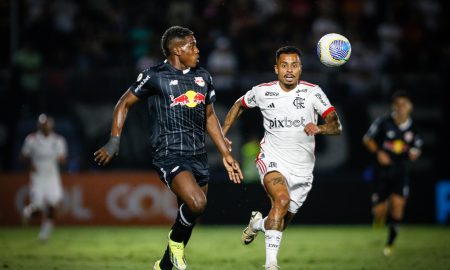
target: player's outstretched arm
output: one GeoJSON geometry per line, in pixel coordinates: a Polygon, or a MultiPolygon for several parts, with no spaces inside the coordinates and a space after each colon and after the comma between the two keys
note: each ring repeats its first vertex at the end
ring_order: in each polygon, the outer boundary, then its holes
{"type": "Polygon", "coordinates": [[[132,93],[128,89],[122,96],[119,100],[114,109],[114,113],[113,118],[110,138],[108,142],[94,153],[95,158],[93,159],[100,165],[105,165],[110,162],[113,156],[118,154],[120,141],[120,137],[122,130],[124,124],[126,119],[129,108],[135,104],[139,99],[132,93]]]}
{"type": "Polygon", "coordinates": [[[380,165],[387,166],[391,164],[391,160],[388,154],[383,150],[379,148],[376,142],[373,138],[364,135],[363,140],[363,144],[367,149],[368,151],[376,156],[377,160],[380,165]]]}
{"type": "Polygon", "coordinates": [[[212,140],[215,144],[222,156],[224,165],[228,173],[230,180],[235,183],[239,183],[243,180],[243,176],[238,162],[233,158],[226,144],[223,132],[218,119],[214,111],[213,104],[208,104],[206,110],[206,117],[207,115],[206,125],[207,131],[212,140]]]}
{"type": "Polygon", "coordinates": [[[317,135],[315,134],[330,135],[340,135],[342,131],[342,127],[337,114],[335,110],[326,116],[325,120],[325,124],[321,125],[316,125],[313,123],[308,123],[305,127],[305,131],[307,135],[312,136],[317,135]]]}
{"type": "Polygon", "coordinates": [[[235,102],[228,112],[223,126],[223,132],[225,137],[226,135],[233,124],[242,113],[243,112],[245,108],[242,103],[242,99],[245,98],[242,96],[235,102]]]}

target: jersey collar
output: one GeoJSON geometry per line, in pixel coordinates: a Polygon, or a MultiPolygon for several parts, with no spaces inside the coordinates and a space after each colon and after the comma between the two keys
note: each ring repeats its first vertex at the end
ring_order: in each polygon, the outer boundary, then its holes
{"type": "Polygon", "coordinates": [[[178,73],[182,73],[183,75],[188,73],[191,69],[189,68],[183,70],[179,70],[174,67],[169,63],[167,59],[165,59],[164,62],[166,64],[170,67],[169,68],[178,73]]]}

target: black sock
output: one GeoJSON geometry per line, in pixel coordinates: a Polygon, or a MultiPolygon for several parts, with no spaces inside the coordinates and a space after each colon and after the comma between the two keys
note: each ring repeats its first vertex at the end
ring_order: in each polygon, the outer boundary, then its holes
{"type": "Polygon", "coordinates": [[[192,232],[192,230],[195,224],[195,221],[199,215],[191,212],[188,207],[184,204],[182,204],[179,209],[177,217],[175,222],[173,226],[172,227],[172,231],[170,236],[171,240],[175,241],[176,242],[185,242],[185,240],[189,238],[192,232]]]}
{"type": "Polygon", "coordinates": [[[399,227],[400,221],[393,218],[392,217],[389,223],[389,230],[387,242],[386,244],[389,246],[393,245],[393,244],[395,240],[398,235],[399,231],[399,227]]]}
{"type": "MultiPolygon", "coordinates": [[[[172,228],[172,232],[170,236],[171,240],[176,241],[174,242],[179,242],[183,241],[184,245],[186,246],[191,236],[193,229],[195,225],[195,221],[198,216],[190,212],[188,208],[185,204],[182,204],[179,209],[177,217],[175,222],[172,228]]],[[[172,269],[173,264],[171,263],[170,258],[169,246],[167,246],[164,254],[162,260],[161,258],[160,266],[162,270],[167,270],[172,269]]]]}

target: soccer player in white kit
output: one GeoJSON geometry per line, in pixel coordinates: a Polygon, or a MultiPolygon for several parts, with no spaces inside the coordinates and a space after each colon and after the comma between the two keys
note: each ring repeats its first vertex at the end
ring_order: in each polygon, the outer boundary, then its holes
{"type": "Polygon", "coordinates": [[[300,76],[302,72],[301,53],[296,47],[286,46],[277,50],[276,57],[275,73],[278,77],[277,81],[257,85],[236,101],[228,113],[223,128],[224,134],[226,134],[234,122],[245,109],[259,107],[264,119],[265,134],[260,144],[260,152],[256,159],[256,165],[260,175],[261,181],[271,201],[271,210],[264,219],[259,211],[253,211],[248,227],[244,229],[242,236],[242,242],[247,245],[253,241],[259,231],[265,232],[266,258],[265,269],[279,269],[277,261],[277,255],[282,236],[282,232],[293,218],[305,200],[312,184],[315,159],[314,151],[315,147],[315,135],[339,135],[341,131],[341,125],[335,109],[319,86],[300,80],[300,76]],[[317,125],[318,114],[324,119],[324,125],[317,125]]]}
{"type": "Polygon", "coordinates": [[[65,163],[67,154],[67,147],[66,140],[61,136],[53,132],[54,120],[45,114],[41,114],[38,118],[38,131],[30,134],[26,138],[22,150],[22,157],[29,167],[30,175],[30,195],[31,203],[23,209],[23,218],[27,220],[39,212],[43,213],[40,232],[38,238],[42,241],[47,241],[53,229],[56,207],[61,203],[63,196],[63,190],[60,177],[59,165],[65,163]]]}

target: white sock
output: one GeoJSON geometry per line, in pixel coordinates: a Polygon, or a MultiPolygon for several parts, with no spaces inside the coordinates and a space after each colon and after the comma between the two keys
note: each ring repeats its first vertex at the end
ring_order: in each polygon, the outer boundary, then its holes
{"type": "Polygon", "coordinates": [[[265,233],[266,258],[266,262],[265,266],[267,267],[273,265],[277,265],[277,256],[281,241],[282,237],[282,233],[281,231],[273,230],[267,230],[265,233]]]}
{"type": "Polygon", "coordinates": [[[49,240],[48,239],[53,230],[54,225],[52,221],[48,220],[45,220],[41,225],[41,229],[38,238],[43,241],[49,240]]]}
{"type": "Polygon", "coordinates": [[[267,217],[264,218],[254,223],[252,228],[253,230],[253,231],[257,232],[261,231],[265,232],[264,223],[267,218],[267,217]]]}

